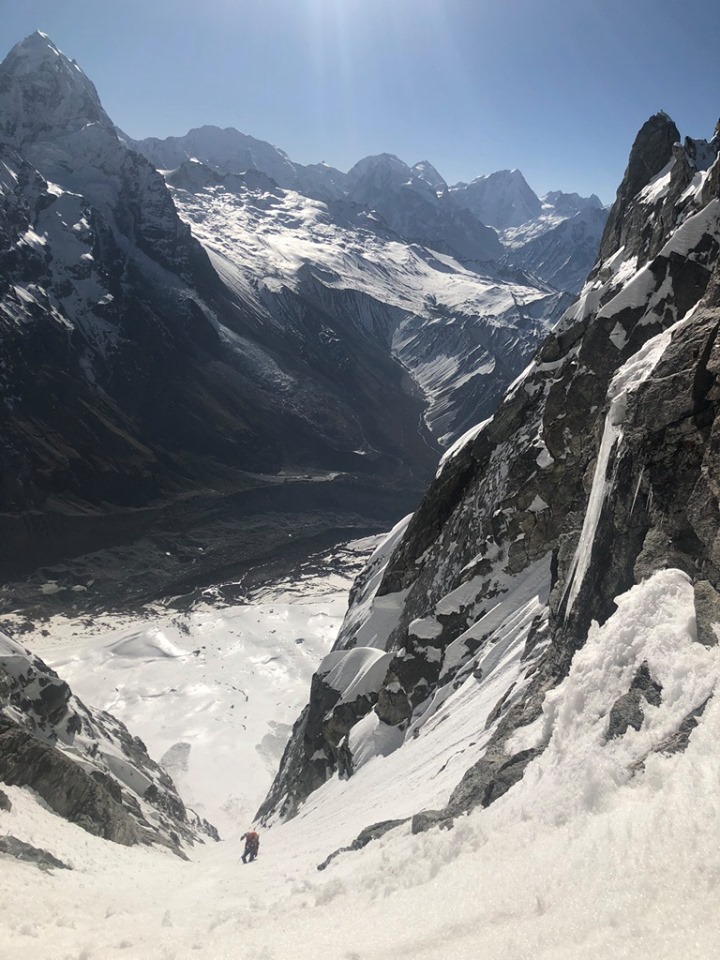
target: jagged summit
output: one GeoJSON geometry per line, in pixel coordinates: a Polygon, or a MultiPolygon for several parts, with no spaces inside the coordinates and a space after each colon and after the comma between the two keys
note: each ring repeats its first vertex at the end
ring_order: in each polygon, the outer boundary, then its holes
{"type": "Polygon", "coordinates": [[[654,177],[671,158],[673,146],[680,140],[680,133],[673,120],[662,111],[650,117],[643,125],[636,136],[629,156],[628,165],[618,192],[618,197],[624,199],[633,197],[654,177]]]}
{"type": "Polygon", "coordinates": [[[643,208],[635,206],[635,216],[626,217],[626,212],[636,196],[668,167],[668,171],[680,138],[679,130],[671,118],[661,110],[649,118],[640,129],[632,145],[627,166],[622,180],[601,241],[599,256],[601,260],[607,259],[620,249],[631,236],[637,245],[647,231],[640,231],[640,221],[645,215],[643,208]]]}
{"type": "Polygon", "coordinates": [[[56,58],[62,60],[67,60],[49,36],[41,31],[37,30],[15,45],[8,55],[7,59],[16,61],[18,65],[17,73],[26,72],[24,73],[34,72],[46,60],[52,61],[56,58]]]}
{"type": "Polygon", "coordinates": [[[95,87],[77,64],[62,53],[47,35],[37,31],[15,46],[0,65],[0,139],[14,141],[16,145],[22,146],[41,137],[45,139],[81,130],[89,124],[99,124],[111,130],[115,128],[103,109],[95,87]]]}
{"type": "Polygon", "coordinates": [[[189,159],[200,159],[219,173],[244,173],[251,169],[259,170],[271,177],[281,187],[294,189],[298,188],[298,170],[283,151],[274,145],[243,133],[233,127],[220,128],[214,125],[205,125],[188,130],[187,135],[162,139],[148,138],[142,141],[131,141],[131,145],[149,159],[157,168],[165,170],[176,169],[189,159]]]}

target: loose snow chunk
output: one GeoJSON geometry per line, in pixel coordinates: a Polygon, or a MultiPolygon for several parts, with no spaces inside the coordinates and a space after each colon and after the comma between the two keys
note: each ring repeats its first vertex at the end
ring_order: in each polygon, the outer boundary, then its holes
{"type": "Polygon", "coordinates": [[[436,612],[445,616],[460,612],[476,601],[481,589],[487,578],[481,575],[471,578],[444,596],[436,605],[436,612]]]}
{"type": "Polygon", "coordinates": [[[52,595],[61,592],[63,588],[55,580],[51,580],[41,584],[39,588],[40,592],[44,595],[52,595]]]}
{"type": "Polygon", "coordinates": [[[388,725],[381,720],[373,710],[366,715],[349,731],[348,744],[352,756],[354,772],[372,759],[378,756],[387,756],[403,744],[404,734],[397,726],[388,725]]]}
{"type": "Polygon", "coordinates": [[[637,271],[637,256],[633,256],[627,260],[623,261],[618,265],[617,264],[614,270],[613,283],[617,284],[627,282],[637,271]]]}
{"type": "Polygon", "coordinates": [[[14,659],[18,662],[27,662],[28,658],[28,651],[5,633],[0,632],[0,658],[10,657],[14,659]]]}
{"type": "Polygon", "coordinates": [[[539,513],[544,511],[548,509],[548,504],[537,494],[525,512],[539,513]]]}
{"type": "Polygon", "coordinates": [[[624,328],[621,324],[616,322],[614,327],[609,336],[610,340],[618,350],[622,350],[627,342],[627,334],[624,328]]]}
{"type": "Polygon", "coordinates": [[[545,606],[550,588],[550,556],[548,555],[529,566],[525,571],[515,576],[507,578],[503,597],[477,620],[447,648],[443,665],[443,675],[462,661],[467,650],[469,640],[476,640],[484,637],[491,638],[495,641],[506,638],[512,634],[516,623],[523,619],[525,610],[533,608],[533,616],[545,606]]]}
{"type": "Polygon", "coordinates": [[[13,289],[17,297],[21,302],[29,304],[38,304],[38,302],[34,296],[30,291],[30,289],[14,284],[13,289]]]}
{"type": "Polygon", "coordinates": [[[104,759],[114,776],[139,796],[143,795],[152,782],[136,765],[119,755],[115,755],[103,750],[102,753],[104,759]]]}
{"type": "Polygon", "coordinates": [[[544,469],[555,463],[554,459],[545,445],[543,444],[542,448],[536,459],[536,463],[540,469],[544,469]]]}
{"type": "Polygon", "coordinates": [[[442,632],[442,626],[432,617],[414,619],[410,624],[408,629],[410,634],[419,639],[433,639],[439,636],[442,632]]]}
{"type": "Polygon", "coordinates": [[[624,309],[645,307],[657,284],[656,278],[646,265],[629,280],[622,288],[617,295],[601,308],[597,315],[598,319],[609,318],[617,314],[624,309]]]}
{"type": "MultiPolygon", "coordinates": [[[[17,183],[19,178],[16,172],[4,162],[0,162],[0,166],[10,178],[13,184],[17,183]]],[[[5,177],[3,174],[3,180],[5,177]]]]}
{"type": "Polygon", "coordinates": [[[354,628],[353,636],[355,643],[384,650],[390,636],[399,623],[409,589],[378,597],[374,594],[381,580],[384,569],[384,564],[371,579],[368,589],[367,599],[363,598],[360,603],[351,608],[345,623],[345,627],[354,628]]]}
{"type": "Polygon", "coordinates": [[[623,257],[625,250],[625,245],[622,245],[616,252],[603,263],[603,269],[609,269],[614,273],[619,269],[623,262],[623,257]]]}
{"type": "Polygon", "coordinates": [[[364,695],[378,692],[386,674],[388,666],[394,655],[384,653],[376,647],[356,647],[346,651],[331,652],[323,659],[318,672],[323,675],[325,683],[342,694],[340,702],[351,702],[364,695]]]}
{"type": "Polygon", "coordinates": [[[716,240],[720,240],[720,200],[714,199],[696,214],[685,221],[660,251],[661,256],[668,257],[673,253],[687,255],[696,248],[707,234],[711,236],[716,240]]]}
{"type": "Polygon", "coordinates": [[[706,171],[698,171],[694,176],[690,184],[680,198],[680,203],[688,199],[697,195],[700,191],[706,179],[709,171],[705,170],[706,171]]]}
{"type": "Polygon", "coordinates": [[[45,246],[47,242],[47,238],[36,233],[32,228],[28,228],[28,229],[23,236],[20,241],[30,246],[37,248],[41,248],[45,246]]]}
{"type": "Polygon", "coordinates": [[[661,766],[668,761],[654,751],[679,728],[685,718],[715,693],[720,683],[720,647],[707,648],[697,643],[693,585],[688,576],[677,569],[659,571],[615,600],[617,611],[600,627],[593,623],[586,642],[575,655],[568,678],[545,697],[542,722],[518,730],[508,745],[509,752],[548,743],[546,751],[526,770],[522,793],[536,811],[549,799],[542,796],[550,779],[554,779],[552,813],[557,823],[576,813],[598,812],[606,809],[620,786],[629,781],[638,762],[645,763],[645,778],[657,777],[661,766]],[[626,733],[607,742],[608,713],[614,702],[627,692],[641,664],[646,663],[651,678],[663,688],[658,707],[642,702],[644,718],[640,730],[628,729],[626,733]]]}
{"type": "Polygon", "coordinates": [[[490,417],[471,428],[451,445],[441,458],[439,464],[439,468],[436,476],[439,476],[444,466],[464,448],[468,444],[474,441],[479,435],[492,421],[494,417],[490,417]]]}
{"type": "Polygon", "coordinates": [[[399,521],[370,557],[363,575],[366,581],[355,602],[349,609],[345,623],[348,634],[352,634],[354,643],[359,646],[385,648],[388,638],[399,622],[407,590],[378,597],[376,593],[389,560],[403,536],[412,517],[412,513],[399,521]]]}
{"type": "Polygon", "coordinates": [[[608,390],[608,399],[613,400],[619,397],[621,393],[634,390],[649,378],[671,341],[673,334],[688,317],[684,317],[666,330],[649,339],[637,353],[632,356],[615,374],[608,390]]]}
{"type": "Polygon", "coordinates": [[[126,658],[133,660],[138,659],[156,659],[160,657],[176,658],[186,656],[188,652],[181,649],[169,640],[164,633],[156,629],[151,629],[131,634],[110,646],[109,651],[112,656],[126,658]]]}

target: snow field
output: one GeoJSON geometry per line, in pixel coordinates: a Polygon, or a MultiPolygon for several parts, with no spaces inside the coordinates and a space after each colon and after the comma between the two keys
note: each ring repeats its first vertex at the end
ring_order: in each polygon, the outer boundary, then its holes
{"type": "Polygon", "coordinates": [[[312,674],[333,642],[343,616],[349,576],[314,582],[304,602],[289,592],[278,591],[275,598],[232,607],[201,603],[186,616],[158,613],[141,622],[111,624],[78,639],[75,624],[58,622],[50,626],[48,639],[37,637],[30,644],[69,684],[82,701],[118,716],[170,773],[187,805],[217,826],[222,837],[245,832],[272,781],[291,728],[308,696],[312,674]]]}
{"type": "MultiPolygon", "coordinates": [[[[716,746],[720,732],[720,706],[712,697],[684,753],[652,753],[689,713],[712,695],[720,679],[720,650],[696,643],[692,585],[682,572],[663,571],[617,600],[618,611],[600,628],[593,627],[566,680],[546,698],[542,719],[516,734],[513,749],[547,742],[546,749],[527,769],[524,779],[490,808],[462,817],[451,831],[433,830],[415,837],[403,826],[358,852],[338,856],[322,874],[315,865],[370,823],[426,807],[447,756],[476,739],[483,709],[466,684],[453,694],[459,700],[433,732],[414,739],[387,757],[374,756],[348,781],[333,780],[310,797],[295,820],[261,832],[261,856],[253,866],[237,863],[242,847],[237,839],[192,849],[188,864],[159,849],[123,848],[94,838],[46,810],[24,791],[8,788],[15,809],[1,815],[0,829],[47,848],[76,869],[46,873],[13,860],[2,860],[0,892],[5,907],[0,932],[0,957],[39,947],[49,960],[184,960],[191,957],[243,960],[385,960],[402,956],[428,960],[628,958],[654,960],[708,960],[716,955],[720,924],[716,907],[720,882],[720,766],[716,746]],[[606,743],[608,712],[643,662],[663,691],[659,707],[642,703],[645,719],[642,727],[606,743]]],[[[133,660],[144,671],[155,662],[192,665],[188,656],[133,660]]],[[[215,770],[216,779],[229,774],[221,763],[215,770]]]]}

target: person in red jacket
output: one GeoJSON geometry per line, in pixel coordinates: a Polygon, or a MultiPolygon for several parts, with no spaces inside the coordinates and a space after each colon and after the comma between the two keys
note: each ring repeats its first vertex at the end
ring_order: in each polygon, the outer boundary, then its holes
{"type": "Polygon", "coordinates": [[[241,837],[241,840],[245,840],[245,847],[242,856],[243,863],[247,863],[248,857],[251,862],[256,859],[259,851],[259,838],[257,832],[250,830],[241,837]]]}

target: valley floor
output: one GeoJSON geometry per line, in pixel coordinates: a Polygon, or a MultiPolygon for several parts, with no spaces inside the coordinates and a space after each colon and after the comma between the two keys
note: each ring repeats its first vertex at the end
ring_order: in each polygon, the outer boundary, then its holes
{"type": "Polygon", "coordinates": [[[720,763],[716,747],[720,733],[720,705],[711,699],[685,753],[647,755],[647,746],[695,700],[712,693],[720,676],[720,653],[692,640],[692,589],[679,571],[666,571],[622,597],[617,614],[591,634],[567,678],[547,705],[541,725],[525,730],[528,741],[551,734],[546,750],[528,769],[522,782],[487,810],[464,817],[451,829],[412,836],[404,826],[357,852],[340,855],[321,873],[316,866],[371,823],[442,804],[459,778],[455,763],[472,744],[463,725],[471,712],[460,703],[441,740],[429,736],[423,752],[406,748],[372,760],[347,781],[333,780],[309,799],[296,820],[261,831],[260,857],[253,865],[240,863],[241,836],[270,782],[289,725],[302,705],[313,668],[330,646],[342,615],[350,577],[319,575],[300,584],[276,584],[233,608],[204,603],[182,617],[157,610],[146,621],[87,625],[58,622],[26,643],[51,662],[83,698],[114,710],[171,770],[188,802],[219,825],[223,841],[193,848],[188,863],[159,848],[126,848],[97,839],[53,814],[25,790],[6,788],[14,809],[0,813],[0,830],[50,851],[74,869],[45,871],[3,856],[0,871],[0,956],[9,958],[33,951],[50,960],[183,960],[195,957],[234,960],[396,960],[497,960],[607,958],[707,960],[716,956],[720,935],[720,763]],[[610,702],[638,657],[649,658],[664,685],[664,707],[649,713],[647,728],[600,745],[610,702]],[[631,758],[645,756],[643,771],[630,779],[625,772],[631,758]]]}

